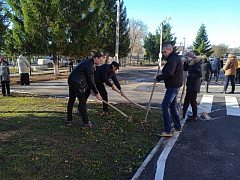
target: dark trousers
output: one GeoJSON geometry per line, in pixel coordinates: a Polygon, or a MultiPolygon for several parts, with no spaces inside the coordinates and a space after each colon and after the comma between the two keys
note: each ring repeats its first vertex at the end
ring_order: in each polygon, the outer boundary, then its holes
{"type": "Polygon", "coordinates": [[[27,85],[30,85],[29,78],[29,74],[27,73],[21,73],[20,76],[20,85],[25,85],[23,84],[27,85]]]}
{"type": "Polygon", "coordinates": [[[3,81],[1,82],[2,86],[2,94],[5,95],[6,95],[6,90],[7,88],[7,93],[9,96],[10,92],[10,82],[8,81],[3,81]]]}
{"type": "Polygon", "coordinates": [[[69,65],[69,71],[71,72],[73,69],[73,64],[69,65]]]}
{"type": "MultiPolygon", "coordinates": [[[[104,84],[96,84],[97,89],[99,92],[103,100],[106,100],[104,101],[108,102],[108,95],[105,87],[104,84]]],[[[85,92],[85,94],[86,100],[87,100],[90,94],[90,90],[88,87],[85,92]]],[[[103,111],[108,112],[108,106],[107,104],[103,102],[103,111]]],[[[80,106],[79,105],[78,110],[81,112],[80,106]]],[[[79,103],[80,105],[80,102],[79,103]]]]}
{"type": "Polygon", "coordinates": [[[190,103],[192,107],[193,117],[197,117],[197,103],[196,99],[197,97],[197,93],[195,92],[187,92],[185,96],[185,98],[183,108],[183,112],[185,115],[189,106],[190,103]]]}
{"type": "Polygon", "coordinates": [[[86,102],[88,95],[89,97],[90,91],[91,90],[86,90],[85,92],[81,92],[70,83],[69,84],[69,98],[67,110],[67,115],[68,121],[72,121],[72,111],[73,107],[76,97],[78,98],[79,102],[79,103],[78,107],[81,112],[83,122],[86,124],[90,123],[89,122],[87,113],[86,102]],[[87,91],[89,92],[86,92],[87,91]]]}
{"type": "Polygon", "coordinates": [[[240,84],[240,68],[238,68],[236,74],[236,79],[235,77],[236,84],[240,84]]]}
{"type": "Polygon", "coordinates": [[[214,74],[215,82],[218,82],[218,78],[219,74],[218,71],[214,71],[214,74]]]}
{"type": "Polygon", "coordinates": [[[226,92],[228,87],[229,81],[231,81],[232,91],[233,93],[235,90],[235,75],[225,75],[224,92],[225,91],[226,92]]]}
{"type": "MultiPolygon", "coordinates": [[[[107,103],[108,101],[108,95],[105,87],[104,84],[96,84],[96,86],[100,94],[104,101],[105,100],[107,103]]],[[[108,104],[107,104],[103,102],[103,111],[108,112],[108,104]]]]}

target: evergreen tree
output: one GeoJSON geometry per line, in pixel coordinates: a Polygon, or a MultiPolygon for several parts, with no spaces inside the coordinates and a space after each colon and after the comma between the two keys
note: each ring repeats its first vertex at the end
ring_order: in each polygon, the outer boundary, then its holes
{"type": "Polygon", "coordinates": [[[210,45],[210,41],[208,41],[208,36],[206,30],[206,28],[204,24],[202,24],[197,34],[197,36],[195,40],[195,42],[193,42],[193,47],[194,47],[192,52],[194,52],[196,56],[197,55],[206,55],[207,57],[211,56],[212,52],[213,54],[212,48],[210,48],[211,44],[210,45]]]}
{"type": "MultiPolygon", "coordinates": [[[[160,45],[160,41],[161,27],[160,25],[156,31],[156,35],[149,34],[145,41],[146,45],[144,45],[145,49],[149,55],[152,61],[155,62],[159,59],[160,45]],[[154,48],[153,46],[154,44],[154,48]],[[156,42],[153,42],[154,41],[156,42]],[[149,45],[150,44],[152,45],[149,45]]],[[[166,43],[170,43],[173,47],[173,51],[175,51],[176,53],[177,47],[175,46],[176,42],[176,37],[173,37],[174,34],[171,33],[171,27],[169,23],[164,25],[163,24],[162,41],[162,45],[163,47],[166,43]]],[[[162,58],[162,59],[166,59],[163,55],[162,58]]]]}
{"type": "Polygon", "coordinates": [[[6,15],[12,23],[13,25],[12,29],[7,35],[8,40],[6,40],[6,43],[10,42],[13,44],[9,45],[7,44],[8,47],[15,46],[11,49],[13,50],[15,49],[18,53],[25,52],[26,52],[26,42],[27,40],[24,27],[24,21],[23,17],[22,8],[20,0],[7,0],[8,6],[9,4],[9,9],[7,9],[6,15]]]}
{"type": "Polygon", "coordinates": [[[67,30],[68,40],[68,45],[67,49],[64,53],[65,55],[69,55],[73,57],[78,57],[76,58],[82,59],[90,55],[93,49],[96,49],[99,42],[99,36],[97,36],[97,29],[96,22],[99,22],[98,16],[99,14],[99,9],[103,7],[103,5],[101,1],[84,0],[83,1],[77,0],[69,0],[67,4],[66,12],[67,16],[66,15],[67,22],[69,25],[67,30]]]}
{"type": "MultiPolygon", "coordinates": [[[[105,6],[100,12],[100,19],[98,27],[98,33],[101,39],[100,38],[98,49],[102,50],[105,54],[108,54],[115,57],[116,34],[116,27],[117,11],[117,7],[116,0],[104,0],[105,6]]],[[[127,55],[130,51],[129,27],[128,28],[129,20],[127,17],[126,11],[126,7],[122,8],[124,3],[123,0],[120,4],[120,12],[119,43],[119,58],[126,57],[127,55]]]]}
{"type": "Polygon", "coordinates": [[[7,24],[6,26],[5,18],[6,18],[4,13],[3,10],[3,6],[4,4],[2,0],[0,2],[0,52],[3,48],[5,43],[4,36],[6,34],[7,24]]]}
{"type": "Polygon", "coordinates": [[[156,62],[158,58],[158,54],[157,54],[159,51],[159,47],[157,47],[156,42],[156,35],[154,35],[151,33],[149,33],[147,37],[144,41],[144,46],[147,58],[149,58],[154,62],[156,62]]]}

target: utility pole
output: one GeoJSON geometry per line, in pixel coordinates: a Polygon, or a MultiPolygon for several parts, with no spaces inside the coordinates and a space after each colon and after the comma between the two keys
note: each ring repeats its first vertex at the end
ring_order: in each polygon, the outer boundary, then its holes
{"type": "Polygon", "coordinates": [[[120,19],[119,21],[120,17],[119,19],[120,9],[120,0],[117,0],[117,15],[116,30],[116,39],[115,54],[115,60],[118,64],[119,60],[118,59],[119,49],[119,23],[120,19]]]}
{"type": "Polygon", "coordinates": [[[185,37],[183,38],[184,40],[184,46],[183,50],[185,50],[185,37]]]}

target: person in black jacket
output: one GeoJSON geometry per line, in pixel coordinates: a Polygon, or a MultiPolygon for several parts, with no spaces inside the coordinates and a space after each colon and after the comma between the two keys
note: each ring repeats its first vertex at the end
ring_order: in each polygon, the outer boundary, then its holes
{"type": "Polygon", "coordinates": [[[201,68],[202,72],[202,80],[204,81],[206,90],[206,93],[208,93],[208,89],[211,77],[211,76],[213,72],[210,62],[207,60],[207,56],[205,55],[203,55],[202,58],[201,68]]]}
{"type": "Polygon", "coordinates": [[[94,64],[101,64],[103,59],[103,55],[99,53],[96,53],[93,58],[87,59],[83,61],[80,62],[71,72],[68,79],[69,89],[69,98],[68,105],[67,109],[68,125],[72,125],[75,121],[76,120],[72,120],[72,111],[73,107],[76,97],[78,98],[79,102],[79,107],[81,111],[82,118],[85,127],[90,127],[96,125],[96,123],[91,123],[88,119],[86,104],[86,97],[88,97],[90,93],[90,89],[92,89],[93,93],[96,97],[97,99],[102,100],[102,98],[100,94],[99,94],[94,81],[94,64]],[[87,91],[88,88],[88,93],[87,91]]]}
{"type": "Polygon", "coordinates": [[[197,113],[197,101],[196,103],[197,93],[201,92],[200,91],[201,83],[202,72],[201,69],[201,65],[200,60],[201,62],[202,58],[201,56],[197,57],[195,55],[193,52],[187,52],[185,55],[186,62],[185,60],[184,65],[184,71],[188,71],[186,72],[187,80],[187,88],[184,102],[183,109],[183,118],[185,118],[186,113],[190,103],[192,107],[193,116],[189,116],[186,121],[196,121],[198,120],[197,113]]]}
{"type": "MultiPolygon", "coordinates": [[[[116,87],[119,89],[122,96],[125,96],[117,79],[115,75],[115,72],[118,68],[119,70],[119,64],[116,62],[114,61],[110,64],[104,64],[100,66],[96,69],[94,73],[95,83],[98,90],[102,98],[107,102],[108,102],[108,96],[104,83],[110,87],[112,88],[112,90],[116,91],[116,87]],[[115,85],[115,86],[108,80],[111,78],[115,85]]],[[[103,113],[105,114],[109,113],[108,106],[106,103],[103,103],[103,113]]],[[[78,110],[78,114],[81,114],[80,107],[78,110]]]]}
{"type": "Polygon", "coordinates": [[[161,74],[157,76],[155,75],[153,79],[159,81],[164,80],[165,86],[167,90],[166,91],[164,98],[162,102],[162,110],[165,130],[162,132],[158,132],[157,135],[162,136],[172,136],[172,131],[178,132],[182,132],[181,127],[180,120],[178,112],[177,103],[177,98],[179,90],[182,85],[183,79],[183,66],[181,57],[179,56],[174,52],[171,44],[168,43],[163,46],[163,51],[162,49],[163,55],[167,58],[166,60],[167,62],[162,70],[162,74],[161,74]],[[175,125],[175,129],[172,130],[171,121],[169,110],[171,111],[173,121],[175,125]]]}

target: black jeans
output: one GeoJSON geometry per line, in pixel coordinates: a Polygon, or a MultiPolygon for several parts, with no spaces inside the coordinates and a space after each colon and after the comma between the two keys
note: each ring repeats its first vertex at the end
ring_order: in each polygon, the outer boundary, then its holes
{"type": "Polygon", "coordinates": [[[27,73],[21,73],[20,76],[20,84],[22,85],[26,84],[24,85],[30,85],[29,78],[29,74],[27,73]]]}
{"type": "MultiPolygon", "coordinates": [[[[105,87],[104,84],[96,84],[97,89],[99,92],[103,100],[106,100],[104,101],[108,102],[108,95],[105,87]]],[[[87,100],[90,94],[90,90],[88,87],[85,92],[85,94],[86,100],[87,100]]],[[[107,104],[103,102],[103,111],[108,112],[108,106],[107,104]]],[[[78,110],[81,112],[80,106],[79,105],[78,110]]],[[[80,105],[80,102],[79,103],[80,105]]]]}
{"type": "Polygon", "coordinates": [[[229,81],[231,81],[232,91],[233,93],[235,90],[235,75],[225,75],[224,92],[225,91],[226,92],[228,87],[229,81]]]}
{"type": "Polygon", "coordinates": [[[193,117],[197,117],[197,102],[196,100],[197,96],[197,92],[186,92],[184,103],[183,107],[183,111],[184,115],[186,113],[189,106],[190,103],[192,107],[193,117]]]}
{"type": "MultiPolygon", "coordinates": [[[[108,95],[105,87],[103,83],[101,84],[96,84],[96,86],[103,100],[106,100],[104,101],[108,102],[108,95]]],[[[107,104],[103,102],[103,111],[108,112],[108,104],[107,104]]]]}
{"type": "Polygon", "coordinates": [[[7,93],[9,96],[10,92],[10,82],[8,81],[3,81],[1,82],[2,86],[2,94],[5,95],[6,95],[6,90],[7,88],[7,93]]]}
{"type": "Polygon", "coordinates": [[[69,98],[67,110],[67,115],[68,121],[72,121],[72,111],[73,107],[76,97],[78,98],[79,102],[79,103],[78,107],[81,112],[83,122],[86,124],[90,123],[89,122],[87,113],[86,102],[88,95],[89,97],[90,92],[88,88],[87,88],[85,92],[80,92],[73,84],[72,86],[70,82],[69,84],[69,98]]]}

